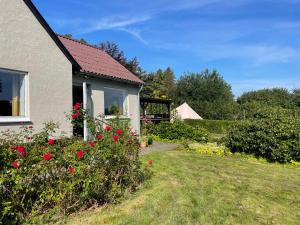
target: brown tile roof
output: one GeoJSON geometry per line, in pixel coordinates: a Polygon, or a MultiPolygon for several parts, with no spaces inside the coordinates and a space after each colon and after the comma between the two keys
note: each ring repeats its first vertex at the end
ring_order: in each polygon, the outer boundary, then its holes
{"type": "Polygon", "coordinates": [[[79,42],[75,40],[71,39],[58,35],[58,37],[63,44],[72,56],[81,67],[81,72],[92,74],[104,77],[109,78],[131,82],[138,84],[143,84],[143,81],[141,80],[122,65],[101,49],[85,44],[79,42]]]}

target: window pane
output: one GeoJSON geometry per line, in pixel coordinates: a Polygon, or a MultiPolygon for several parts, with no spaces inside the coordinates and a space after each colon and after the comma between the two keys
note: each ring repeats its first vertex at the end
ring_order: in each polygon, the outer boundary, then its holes
{"type": "Polygon", "coordinates": [[[24,75],[17,73],[5,70],[0,70],[0,116],[20,116],[24,117],[25,115],[25,92],[24,75]]]}
{"type": "Polygon", "coordinates": [[[124,91],[112,89],[106,88],[104,90],[105,109],[105,115],[125,115],[124,104],[125,106],[125,97],[123,93],[123,92],[124,91]]]}

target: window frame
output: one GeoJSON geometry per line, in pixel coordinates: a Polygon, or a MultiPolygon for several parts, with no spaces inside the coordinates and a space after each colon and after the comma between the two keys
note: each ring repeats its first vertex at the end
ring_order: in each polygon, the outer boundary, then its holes
{"type": "Polygon", "coordinates": [[[129,104],[128,91],[126,89],[116,88],[108,87],[104,87],[103,91],[103,95],[104,113],[104,118],[107,119],[113,119],[117,117],[116,115],[105,115],[105,91],[106,89],[115,91],[119,91],[122,92],[123,98],[124,99],[123,106],[123,112],[126,112],[122,114],[124,115],[120,115],[120,118],[129,118],[130,113],[129,112],[129,104]]]}
{"type": "Polygon", "coordinates": [[[29,112],[29,76],[28,72],[3,68],[0,67],[0,71],[5,71],[3,72],[11,73],[15,75],[24,76],[24,112],[25,116],[0,116],[0,123],[14,123],[31,122],[29,112]]]}

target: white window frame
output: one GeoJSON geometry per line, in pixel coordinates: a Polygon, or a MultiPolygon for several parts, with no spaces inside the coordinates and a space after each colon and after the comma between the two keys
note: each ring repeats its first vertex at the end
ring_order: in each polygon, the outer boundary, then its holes
{"type": "Polygon", "coordinates": [[[19,75],[17,74],[24,76],[24,93],[25,91],[24,96],[25,100],[24,101],[24,110],[25,116],[0,116],[0,123],[18,123],[27,122],[31,122],[29,114],[29,76],[28,72],[13,70],[12,69],[0,68],[0,70],[13,73],[16,75],[19,75]]]}
{"type": "Polygon", "coordinates": [[[129,112],[129,102],[128,91],[125,89],[116,88],[108,87],[104,87],[103,92],[103,96],[104,96],[103,100],[104,110],[104,118],[107,119],[113,119],[117,117],[118,116],[112,115],[105,115],[105,89],[109,89],[111,90],[118,91],[122,92],[124,101],[123,106],[123,111],[125,111],[125,115],[121,115],[120,118],[129,118],[130,113],[129,112]]]}

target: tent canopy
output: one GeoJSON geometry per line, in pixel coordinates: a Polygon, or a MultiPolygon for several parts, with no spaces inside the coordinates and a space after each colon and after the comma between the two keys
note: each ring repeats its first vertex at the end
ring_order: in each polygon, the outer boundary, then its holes
{"type": "Polygon", "coordinates": [[[175,110],[177,114],[178,119],[184,120],[185,119],[195,119],[202,120],[203,118],[196,113],[186,102],[184,103],[175,109],[175,110]]]}

